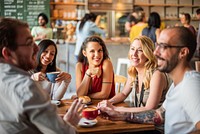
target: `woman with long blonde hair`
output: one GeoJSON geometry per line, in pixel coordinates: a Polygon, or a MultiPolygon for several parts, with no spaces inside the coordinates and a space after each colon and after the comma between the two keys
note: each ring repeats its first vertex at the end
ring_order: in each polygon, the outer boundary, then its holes
{"type": "Polygon", "coordinates": [[[104,106],[112,108],[118,111],[125,111],[138,112],[157,108],[161,105],[165,98],[165,95],[168,89],[169,85],[169,81],[167,76],[156,69],[157,65],[156,57],[154,56],[153,52],[155,48],[154,49],[154,44],[151,39],[145,36],[139,36],[135,38],[130,46],[128,57],[129,57],[131,64],[128,70],[128,78],[125,86],[121,93],[116,94],[114,97],[109,100],[107,100],[103,101],[98,104],[99,107],[104,107],[104,106]],[[112,105],[123,101],[128,97],[131,92],[132,100],[132,102],[134,106],[134,107],[129,108],[121,107],[117,107],[112,105]]]}

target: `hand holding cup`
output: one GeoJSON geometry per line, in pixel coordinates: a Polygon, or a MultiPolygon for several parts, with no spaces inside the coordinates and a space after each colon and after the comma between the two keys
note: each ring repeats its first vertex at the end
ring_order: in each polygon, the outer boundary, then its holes
{"type": "Polygon", "coordinates": [[[61,72],[48,72],[50,73],[46,73],[47,78],[50,82],[55,83],[56,81],[56,79],[60,73],[61,72]]]}

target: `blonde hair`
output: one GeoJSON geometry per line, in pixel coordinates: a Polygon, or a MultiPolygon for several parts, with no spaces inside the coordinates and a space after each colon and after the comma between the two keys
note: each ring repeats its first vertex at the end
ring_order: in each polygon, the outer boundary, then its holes
{"type": "MultiPolygon", "coordinates": [[[[139,40],[141,44],[141,47],[146,58],[147,58],[147,62],[146,60],[144,67],[145,65],[145,73],[143,81],[144,85],[145,90],[146,89],[149,89],[150,85],[150,81],[153,73],[157,66],[157,62],[156,58],[153,53],[153,52],[155,48],[153,41],[149,38],[145,36],[140,36],[136,37],[133,41],[135,40],[139,40]]],[[[132,84],[135,84],[136,80],[137,74],[136,68],[134,66],[130,66],[128,69],[128,73],[132,80],[132,84]]],[[[130,58],[130,54],[128,54],[129,60],[130,58]]]]}

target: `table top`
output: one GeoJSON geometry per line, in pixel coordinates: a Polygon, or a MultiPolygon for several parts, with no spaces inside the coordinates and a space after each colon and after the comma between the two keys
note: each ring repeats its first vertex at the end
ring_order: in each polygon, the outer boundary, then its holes
{"type": "MultiPolygon", "coordinates": [[[[97,124],[93,126],[88,128],[78,126],[77,125],[76,130],[78,134],[82,134],[87,133],[87,134],[92,133],[98,134],[102,133],[107,134],[117,133],[128,132],[138,132],[151,130],[155,130],[155,126],[154,125],[146,124],[141,124],[131,123],[124,121],[113,121],[104,119],[98,116],[97,118],[96,118],[98,122],[97,124]]],[[[62,100],[60,106],[58,106],[58,114],[62,114],[66,113],[67,110],[70,106],[72,102],[72,100],[62,100]]],[[[100,100],[92,100],[92,102],[91,106],[97,106],[97,105],[100,100]]],[[[126,102],[121,103],[117,104],[117,106],[128,106],[128,103],[126,102]]]]}

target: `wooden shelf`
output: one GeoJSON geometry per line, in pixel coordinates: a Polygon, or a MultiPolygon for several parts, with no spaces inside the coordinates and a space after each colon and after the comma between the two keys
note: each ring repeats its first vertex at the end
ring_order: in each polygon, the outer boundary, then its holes
{"type": "MultiPolygon", "coordinates": [[[[180,18],[163,18],[160,20],[167,21],[180,21],[180,18]]],[[[200,21],[198,19],[194,18],[192,18],[191,21],[200,21]]]]}
{"type": "Polygon", "coordinates": [[[64,2],[50,2],[50,5],[76,5],[85,6],[86,4],[85,3],[77,2],[72,2],[68,3],[64,2]]]}
{"type": "Polygon", "coordinates": [[[200,7],[198,5],[194,5],[184,4],[134,4],[134,6],[140,6],[153,7],[200,7]]]}
{"type": "Polygon", "coordinates": [[[76,21],[81,19],[75,18],[66,18],[56,17],[52,17],[49,19],[54,20],[58,20],[56,19],[63,20],[71,20],[74,21],[72,20],[76,21]]]}

